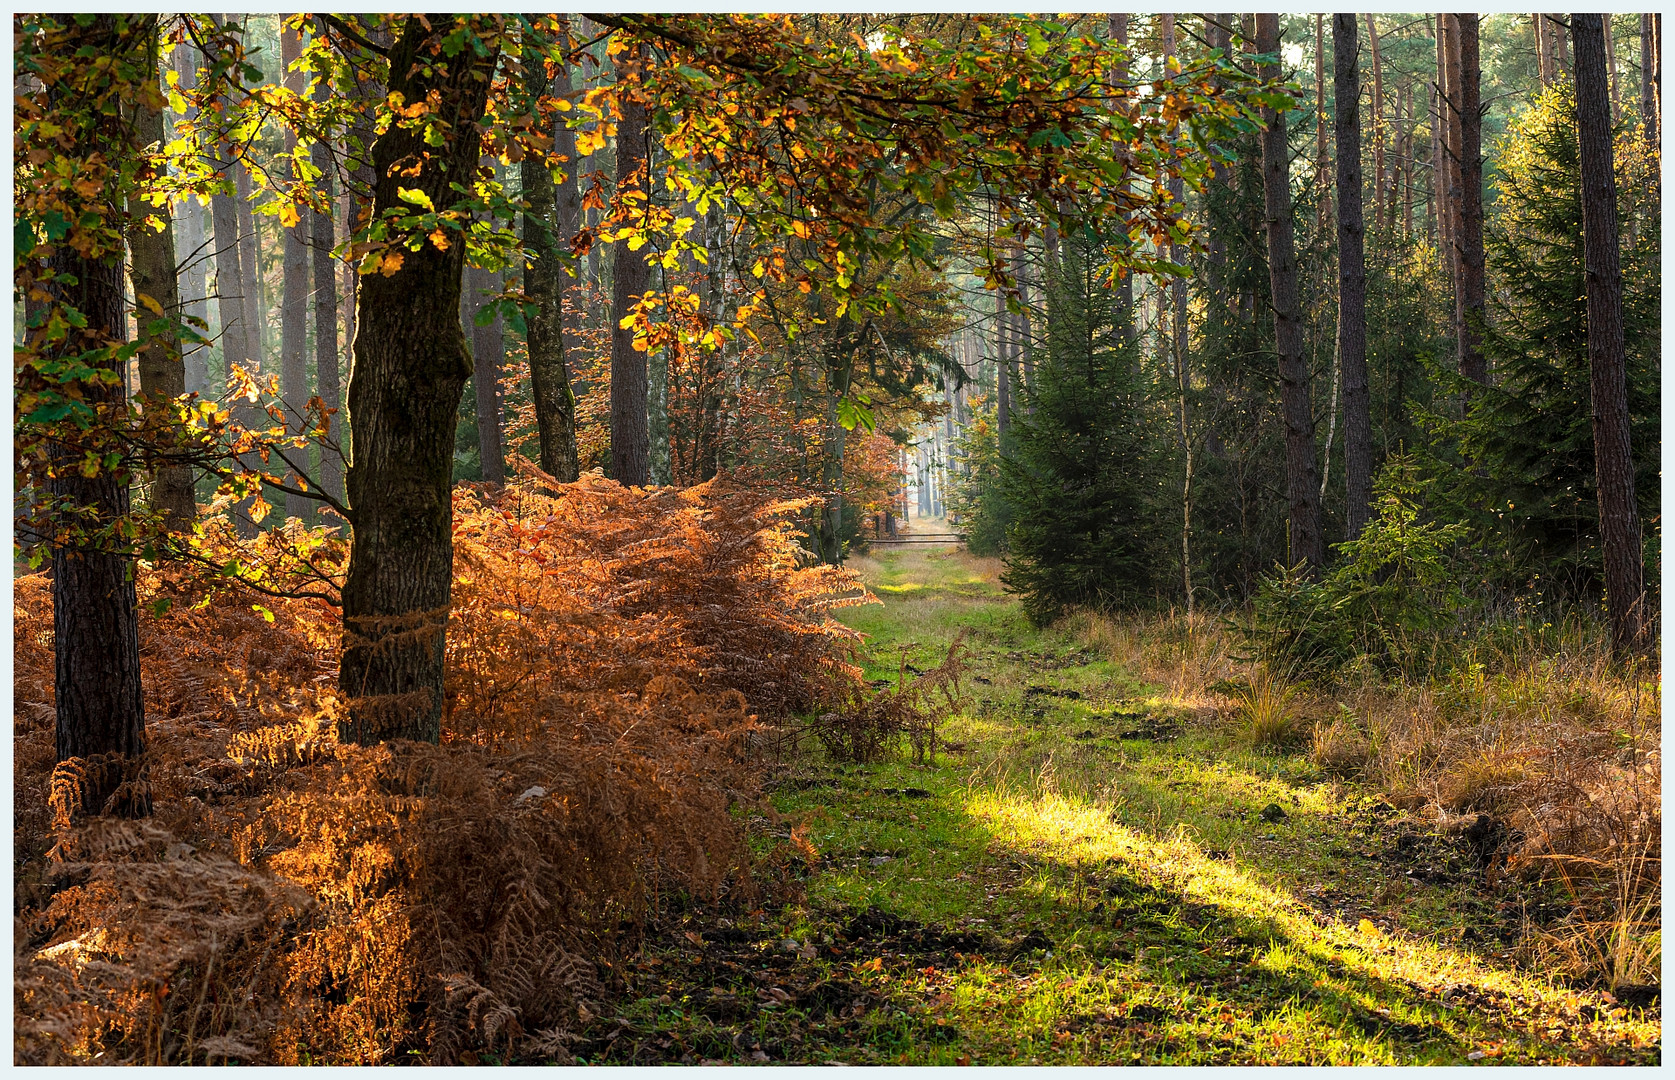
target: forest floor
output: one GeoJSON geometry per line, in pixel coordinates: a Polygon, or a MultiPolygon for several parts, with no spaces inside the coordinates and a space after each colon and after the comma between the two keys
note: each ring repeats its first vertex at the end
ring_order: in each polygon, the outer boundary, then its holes
{"type": "Polygon", "coordinates": [[[1466,837],[1442,835],[1397,811],[1374,792],[1322,776],[1301,753],[1241,747],[1210,709],[1189,707],[1058,629],[1034,630],[996,581],[997,564],[948,547],[898,549],[854,561],[883,603],[844,611],[845,622],[867,633],[866,677],[895,681],[906,666],[933,668],[963,630],[970,649],[965,708],[941,732],[949,747],[924,764],[830,765],[815,748],[776,768],[756,831],[782,835],[796,822],[819,853],[797,904],[725,917],[694,912],[667,923],[622,974],[627,991],[615,1015],[597,1018],[574,1049],[579,1061],[903,1064],[1418,1064],[1659,1063],[1659,1010],[1564,986],[1515,965],[1511,948],[1540,893],[1485,873],[1466,837]]]}

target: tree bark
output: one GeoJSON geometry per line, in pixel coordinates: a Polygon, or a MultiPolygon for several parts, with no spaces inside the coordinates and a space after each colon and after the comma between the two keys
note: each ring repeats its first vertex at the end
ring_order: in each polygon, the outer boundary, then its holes
{"type": "Polygon", "coordinates": [[[1347,539],[1357,539],[1371,517],[1371,455],[1370,400],[1366,359],[1366,284],[1360,141],[1358,47],[1356,19],[1352,14],[1333,15],[1335,118],[1338,212],[1339,307],[1337,345],[1343,387],[1344,405],[1347,539]]]}
{"type": "MultiPolygon", "coordinates": [[[[1324,53],[1324,15],[1317,13],[1315,17],[1316,109],[1316,179],[1317,191],[1316,224],[1317,231],[1322,237],[1326,234],[1331,202],[1331,181],[1328,164],[1328,141],[1326,127],[1324,53]]],[[[1215,48],[1213,38],[1210,45],[1215,48]]]]}
{"type": "MultiPolygon", "coordinates": [[[[394,738],[438,741],[443,697],[444,636],[450,603],[453,554],[451,488],[454,431],[463,387],[473,368],[458,318],[464,245],[456,242],[443,251],[428,243],[416,252],[408,251],[395,274],[371,273],[361,279],[355,364],[348,393],[356,445],[346,480],[354,523],[350,565],[342,596],[344,629],[339,685],[349,701],[349,715],[338,727],[341,741],[363,744],[394,738]]],[[[438,208],[454,205],[453,184],[468,184],[481,154],[478,128],[499,49],[493,45],[417,68],[421,50],[458,30],[458,17],[431,16],[428,30],[418,17],[408,17],[390,55],[390,90],[413,102],[438,94],[434,114],[453,140],[442,147],[427,147],[422,133],[392,125],[372,146],[375,215],[402,205],[397,187],[422,190],[438,208]],[[421,163],[416,177],[394,167],[411,155],[421,163]]]]}
{"type": "Polygon", "coordinates": [[[1009,333],[1009,316],[1003,291],[996,290],[996,347],[997,391],[997,437],[1003,448],[1009,431],[1011,404],[1009,333]]]}
{"type": "MultiPolygon", "coordinates": [[[[1118,313],[1115,345],[1119,346],[1134,339],[1134,318],[1133,275],[1124,272],[1118,285],[1118,313]]],[[[1129,15],[1125,13],[1111,13],[1108,18],[1110,37],[1126,49],[1129,44],[1129,15]]],[[[1117,79],[1126,80],[1129,76],[1129,64],[1125,59],[1116,72],[1117,79]]]]}
{"type": "Polygon", "coordinates": [[[1452,281],[1451,261],[1452,237],[1449,229],[1448,202],[1448,172],[1449,168],[1447,134],[1449,107],[1447,103],[1446,54],[1446,31],[1443,14],[1434,16],[1436,55],[1436,77],[1432,86],[1432,105],[1431,190],[1433,198],[1436,246],[1439,264],[1448,270],[1452,281]]]}
{"type": "Polygon", "coordinates": [[[1546,16],[1540,13],[1536,13],[1531,16],[1534,26],[1535,44],[1538,72],[1538,79],[1542,88],[1550,86],[1553,80],[1553,61],[1546,16]]]}
{"type": "MultiPolygon", "coordinates": [[[[177,259],[184,252],[182,275],[183,301],[183,315],[199,321],[193,327],[207,336],[208,314],[207,289],[207,269],[212,255],[206,240],[204,211],[196,199],[188,198],[180,203],[181,243],[177,245],[177,259]]],[[[203,394],[208,390],[207,347],[193,343],[185,346],[183,361],[186,392],[203,394]]],[[[194,50],[183,41],[176,47],[173,60],[183,94],[196,89],[197,67],[194,50]]],[[[190,122],[196,120],[197,108],[189,108],[185,118],[190,122]]]]}
{"type": "MultiPolygon", "coordinates": [[[[306,418],[309,398],[306,349],[310,276],[307,235],[309,228],[299,213],[298,224],[283,229],[283,266],[281,324],[281,390],[288,425],[302,425],[306,418]]],[[[305,75],[291,69],[291,65],[301,56],[302,36],[290,27],[281,27],[281,44],[284,85],[300,98],[305,90],[305,75]]],[[[295,516],[312,521],[314,500],[280,495],[285,516],[295,516]]],[[[285,140],[287,154],[294,153],[297,146],[296,132],[287,125],[285,140]]],[[[292,183],[301,180],[293,170],[292,183]]]]}
{"type": "Polygon", "coordinates": [[[1602,21],[1601,14],[1572,14],[1576,44],[1575,69],[1582,200],[1592,420],[1607,606],[1614,649],[1620,656],[1640,647],[1644,594],[1641,530],[1637,512],[1626,386],[1626,366],[1616,188],[1602,21]]]}
{"type": "MultiPolygon", "coordinates": [[[[86,809],[101,813],[123,779],[131,778],[146,748],[133,559],[74,544],[56,544],[51,548],[55,669],[55,749],[57,760],[103,758],[87,762],[83,794],[86,809]]],[[[121,247],[101,258],[89,258],[66,246],[57,246],[48,264],[58,279],[46,286],[57,302],[84,315],[86,325],[71,331],[55,350],[67,358],[90,351],[94,368],[107,372],[119,370],[120,361],[102,351],[127,339],[121,247]]],[[[106,469],[88,478],[76,464],[77,452],[61,446],[53,448],[57,469],[50,486],[54,497],[89,514],[91,528],[107,527],[129,513],[129,487],[125,477],[106,469]]],[[[97,60],[142,65],[155,42],[155,20],[97,14],[85,26],[68,19],[63,33],[65,56],[84,49],[97,60]]],[[[119,115],[105,115],[66,130],[77,156],[120,160],[135,153],[134,134],[119,115]]],[[[122,379],[109,383],[84,379],[78,384],[84,401],[100,409],[111,423],[119,422],[126,405],[122,379]]],[[[141,793],[110,809],[131,815],[149,812],[149,800],[141,793]]],[[[124,207],[109,204],[95,208],[113,222],[120,220],[124,207]]],[[[75,75],[52,93],[56,99],[77,91],[75,75]]]]}
{"type": "Polygon", "coordinates": [[[1462,191],[1460,172],[1461,153],[1460,112],[1461,77],[1458,28],[1454,14],[1438,14],[1439,24],[1442,29],[1444,85],[1443,102],[1445,181],[1446,200],[1444,204],[1448,225],[1449,244],[1446,254],[1451,292],[1454,302],[1450,315],[1450,326],[1457,345],[1460,339],[1459,302],[1461,283],[1462,220],[1460,211],[1462,191]]]}
{"type": "MultiPolygon", "coordinates": [[[[133,196],[128,207],[135,220],[128,239],[132,256],[131,277],[136,299],[135,318],[142,346],[139,356],[140,393],[148,410],[167,407],[186,392],[180,335],[175,321],[182,313],[171,211],[167,205],[159,207],[133,196]],[[156,232],[144,223],[145,217],[159,217],[164,227],[156,232]],[[145,298],[157,303],[161,313],[152,311],[145,298]]],[[[153,476],[152,507],[163,514],[165,526],[172,530],[189,527],[196,517],[192,469],[187,466],[164,466],[153,476]]],[[[162,108],[155,111],[141,107],[133,113],[136,148],[161,147],[165,140],[162,108]]],[[[152,39],[150,70],[156,76],[158,43],[152,39]]]]}
{"type": "MultiPolygon", "coordinates": [[[[239,247],[239,266],[242,276],[240,292],[243,307],[247,353],[252,374],[263,373],[266,363],[266,312],[262,297],[259,236],[252,211],[253,185],[248,169],[241,160],[235,170],[237,196],[235,203],[238,213],[239,247]]],[[[265,423],[265,414],[260,414],[265,423]]]]}
{"type": "MultiPolygon", "coordinates": [[[[611,314],[611,475],[626,487],[644,487],[649,479],[648,354],[633,349],[634,329],[621,327],[649,286],[649,270],[642,250],[630,251],[627,242],[619,242],[615,252],[611,314]]],[[[617,199],[631,192],[649,198],[649,119],[645,103],[630,98],[623,101],[617,141],[617,199]]]]}
{"type": "Polygon", "coordinates": [[[1454,19],[1460,80],[1456,97],[1459,108],[1460,243],[1456,319],[1459,337],[1460,375],[1478,384],[1487,384],[1487,363],[1481,348],[1481,325],[1485,312],[1485,257],[1483,233],[1479,35],[1479,16],[1475,14],[1455,14],[1454,19]]]}
{"type": "MultiPolygon", "coordinates": [[[[575,139],[561,113],[555,123],[555,152],[564,159],[565,180],[556,189],[545,163],[532,156],[520,164],[523,194],[529,205],[523,217],[523,240],[533,255],[525,269],[525,291],[535,308],[526,318],[528,354],[537,427],[540,469],[562,483],[574,482],[580,474],[575,429],[575,400],[569,379],[566,350],[575,332],[566,333],[565,299],[569,280],[560,256],[561,244],[576,234],[579,203],[575,139]],[[552,224],[557,217],[556,235],[552,224]]],[[[550,91],[543,65],[531,63],[525,67],[525,90],[532,98],[550,91]]],[[[559,71],[560,88],[569,90],[568,66],[559,71]]]]}
{"type": "MultiPolygon", "coordinates": [[[[1295,255],[1289,175],[1290,157],[1283,114],[1267,106],[1260,111],[1264,126],[1261,141],[1268,256],[1286,446],[1290,562],[1318,569],[1324,560],[1310,386],[1299,300],[1298,270],[1295,255]]],[[[1277,54],[1281,45],[1277,14],[1257,13],[1255,20],[1257,53],[1277,54]]],[[[1281,77],[1279,64],[1262,63],[1258,72],[1265,80],[1281,77]]]]}

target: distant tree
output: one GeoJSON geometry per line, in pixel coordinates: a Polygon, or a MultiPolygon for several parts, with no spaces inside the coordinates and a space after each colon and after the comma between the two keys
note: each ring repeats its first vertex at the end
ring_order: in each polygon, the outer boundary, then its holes
{"type": "Polygon", "coordinates": [[[1360,90],[1357,25],[1353,14],[1337,14],[1333,20],[1338,266],[1338,321],[1337,344],[1344,394],[1346,498],[1346,538],[1355,539],[1370,518],[1372,465],[1370,395],[1367,370],[1366,275],[1364,256],[1360,122],[1360,90]]]}

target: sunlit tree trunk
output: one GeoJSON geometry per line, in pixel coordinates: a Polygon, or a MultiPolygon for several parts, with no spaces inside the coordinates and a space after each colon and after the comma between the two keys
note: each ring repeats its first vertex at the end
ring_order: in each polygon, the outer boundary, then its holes
{"type": "Polygon", "coordinates": [[[997,435],[1003,445],[1009,431],[1011,407],[1009,325],[1009,317],[1003,292],[996,290],[996,358],[997,380],[997,435]]]}
{"type": "MultiPolygon", "coordinates": [[[[1289,171],[1290,156],[1283,113],[1265,106],[1260,113],[1265,126],[1261,138],[1268,259],[1286,446],[1290,562],[1318,567],[1324,560],[1313,420],[1311,409],[1308,362],[1305,353],[1294,242],[1289,171]]],[[[1280,45],[1278,14],[1257,13],[1255,21],[1257,53],[1278,54],[1280,45]]],[[[1277,79],[1281,73],[1279,64],[1263,63],[1258,73],[1264,78],[1277,79]]]]}
{"type": "MultiPolygon", "coordinates": [[[[207,285],[208,269],[212,256],[207,240],[203,207],[192,197],[179,204],[180,241],[176,244],[177,260],[182,262],[183,313],[198,320],[197,331],[204,334],[208,318],[207,285]]],[[[203,345],[187,344],[183,358],[186,392],[206,393],[208,389],[207,350],[203,345]]],[[[196,87],[197,66],[196,51],[183,41],[174,50],[174,63],[182,92],[189,95],[196,87]]],[[[189,121],[196,120],[197,108],[190,106],[185,118],[189,121]]]]}
{"type": "MultiPolygon", "coordinates": [[[[331,253],[336,241],[332,210],[336,203],[334,191],[334,167],[330,145],[316,139],[311,148],[311,163],[321,173],[318,184],[326,203],[326,211],[310,211],[315,319],[316,390],[326,410],[340,410],[342,397],[339,353],[337,268],[331,253]]],[[[341,500],[343,496],[343,461],[339,454],[322,445],[318,475],[323,491],[334,499],[341,500]]],[[[345,442],[345,417],[339,411],[330,417],[330,429],[334,442],[345,442]]],[[[324,103],[331,93],[327,80],[319,80],[314,91],[314,101],[324,103]]]]}
{"type": "MultiPolygon", "coordinates": [[[[456,420],[465,381],[473,372],[458,316],[464,246],[455,242],[444,251],[429,243],[406,255],[395,274],[366,274],[361,281],[355,364],[348,393],[356,444],[346,483],[354,518],[352,553],[343,594],[343,645],[339,685],[349,701],[349,716],[339,724],[339,739],[361,745],[395,737],[437,742],[442,710],[444,638],[450,603],[453,562],[451,484],[456,420]]],[[[374,215],[403,205],[397,187],[421,190],[439,208],[457,200],[452,185],[468,184],[481,154],[478,131],[499,49],[468,50],[445,62],[419,67],[418,58],[457,29],[456,18],[431,16],[428,30],[418,17],[408,17],[390,54],[390,90],[417,102],[436,92],[435,117],[453,139],[441,148],[425,146],[422,133],[392,125],[373,145],[374,215]],[[423,162],[416,177],[391,167],[411,154],[423,162]]]]}
{"type": "Polygon", "coordinates": [[[1636,505],[1625,370],[1626,366],[1616,187],[1602,20],[1598,13],[1571,15],[1576,41],[1576,88],[1581,177],[1592,422],[1607,603],[1614,648],[1620,655],[1640,646],[1644,593],[1641,532],[1636,505]]]}
{"type": "Polygon", "coordinates": [[[1374,208],[1375,232],[1382,234],[1387,224],[1384,208],[1386,193],[1386,181],[1385,134],[1381,54],[1378,34],[1374,15],[1370,12],[1365,14],[1371,52],[1372,80],[1371,113],[1374,157],[1374,208]]]}
{"type": "Polygon", "coordinates": [[[1371,446],[1370,401],[1366,360],[1365,274],[1359,103],[1358,38],[1356,21],[1352,13],[1333,16],[1335,117],[1338,215],[1337,235],[1339,276],[1337,349],[1342,375],[1344,403],[1347,539],[1356,539],[1371,517],[1371,446]]]}
{"type": "Polygon", "coordinates": [[[1655,147],[1659,146],[1661,69],[1661,14],[1646,13],[1641,15],[1641,66],[1640,111],[1648,145],[1655,147]]]}

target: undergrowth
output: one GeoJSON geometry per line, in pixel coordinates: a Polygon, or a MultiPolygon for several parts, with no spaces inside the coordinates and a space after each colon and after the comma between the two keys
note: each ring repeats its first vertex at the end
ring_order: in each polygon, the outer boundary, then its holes
{"type": "Polygon", "coordinates": [[[617,990],[619,961],[657,912],[697,902],[736,905],[794,889],[779,849],[752,859],[734,806],[759,799],[751,731],[850,690],[860,675],[845,659],[855,635],[824,616],[831,607],[865,599],[852,574],[805,567],[790,524],[802,504],[716,483],[643,494],[592,477],[545,495],[531,482],[455,493],[455,576],[442,744],[341,745],[336,739],[339,618],[327,601],[210,593],[176,566],[143,566],[139,572],[152,817],[134,822],[81,816],[72,766],[54,777],[51,583],[37,574],[14,584],[15,1062],[360,1064],[470,1060],[480,1048],[567,1061],[570,1040],[617,990]]]}

